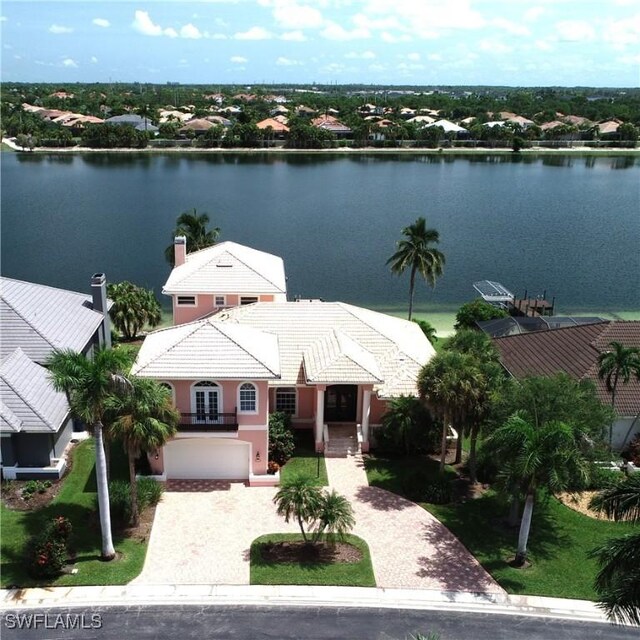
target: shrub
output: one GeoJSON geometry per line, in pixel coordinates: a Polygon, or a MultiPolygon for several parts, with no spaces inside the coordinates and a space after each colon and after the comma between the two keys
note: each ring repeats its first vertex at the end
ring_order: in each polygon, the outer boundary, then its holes
{"type": "Polygon", "coordinates": [[[277,473],[280,469],[280,465],[272,460],[271,459],[268,463],[267,470],[268,473],[273,475],[277,473]]]}
{"type": "Polygon", "coordinates": [[[143,478],[138,479],[137,483],[138,491],[139,508],[141,512],[149,506],[157,505],[161,498],[164,491],[164,485],[152,478],[143,478]]]}
{"type": "Polygon", "coordinates": [[[291,417],[287,414],[283,412],[275,412],[269,415],[269,459],[281,466],[285,464],[293,454],[295,447],[293,432],[291,426],[291,417]]]}
{"type": "Polygon", "coordinates": [[[109,499],[111,515],[115,518],[122,521],[128,521],[131,510],[131,505],[130,488],[129,483],[123,480],[114,480],[109,482],[109,499]]]}
{"type": "Polygon", "coordinates": [[[450,481],[443,478],[433,478],[426,470],[420,469],[415,469],[404,476],[401,481],[402,491],[403,495],[414,502],[428,502],[434,504],[446,504],[450,502],[452,497],[452,489],[450,481]]]}
{"type": "Polygon", "coordinates": [[[495,457],[489,449],[481,444],[477,449],[476,466],[477,477],[478,481],[484,484],[490,484],[494,482],[498,475],[499,468],[495,457]]]}
{"type": "Polygon", "coordinates": [[[27,561],[29,572],[32,576],[39,578],[50,578],[55,577],[61,573],[67,560],[68,554],[67,546],[72,530],[72,526],[69,520],[61,515],[50,520],[39,535],[32,539],[27,548],[27,561]]]}
{"type": "Polygon", "coordinates": [[[476,322],[481,321],[508,317],[509,314],[503,309],[494,306],[479,298],[471,302],[465,304],[461,306],[456,315],[456,322],[454,326],[456,330],[464,328],[474,329],[478,329],[476,322]]]}
{"type": "Polygon", "coordinates": [[[22,490],[22,495],[23,499],[28,500],[31,498],[34,493],[45,493],[46,490],[52,486],[51,480],[40,481],[36,480],[28,480],[22,490]]]}

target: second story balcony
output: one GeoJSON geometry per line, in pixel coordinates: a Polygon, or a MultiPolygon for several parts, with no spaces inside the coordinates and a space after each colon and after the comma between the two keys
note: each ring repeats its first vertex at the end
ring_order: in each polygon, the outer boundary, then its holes
{"type": "Polygon", "coordinates": [[[207,411],[192,413],[182,413],[178,427],[178,432],[203,432],[214,433],[218,432],[222,433],[237,432],[238,428],[237,410],[235,411],[226,413],[207,411]]]}

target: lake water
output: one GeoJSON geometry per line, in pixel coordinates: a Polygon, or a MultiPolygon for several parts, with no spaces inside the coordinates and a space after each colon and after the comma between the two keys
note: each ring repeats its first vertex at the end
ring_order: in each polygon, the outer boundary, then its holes
{"type": "Polygon", "coordinates": [[[546,294],[556,297],[558,311],[640,309],[640,159],[632,157],[589,157],[549,156],[515,159],[510,156],[354,155],[129,154],[35,155],[1,153],[2,274],[79,291],[88,291],[90,274],[103,270],[111,282],[128,279],[159,292],[170,270],[163,256],[178,214],[192,207],[209,213],[226,238],[284,257],[290,296],[318,297],[380,307],[406,306],[409,277],[393,277],[385,264],[403,227],[422,215],[441,235],[441,248],[448,262],[434,292],[421,282],[415,299],[419,307],[453,308],[475,296],[471,283],[482,278],[500,281],[515,293],[546,294]]]}

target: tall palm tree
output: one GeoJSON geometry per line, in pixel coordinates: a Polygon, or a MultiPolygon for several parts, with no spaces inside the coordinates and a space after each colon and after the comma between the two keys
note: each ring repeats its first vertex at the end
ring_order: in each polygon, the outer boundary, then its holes
{"type": "MultiPolygon", "coordinates": [[[[615,412],[615,403],[617,388],[620,381],[624,384],[628,383],[634,374],[640,381],[640,349],[633,347],[627,347],[616,341],[612,341],[608,346],[612,349],[601,354],[598,359],[598,364],[599,368],[598,373],[600,379],[604,379],[608,391],[612,397],[611,405],[615,412]]],[[[612,450],[613,425],[615,417],[609,427],[609,449],[612,450]]]]}
{"type": "MultiPolygon", "coordinates": [[[[599,560],[600,570],[596,577],[595,587],[600,599],[600,605],[610,618],[618,622],[640,625],[640,533],[632,533],[608,541],[593,551],[591,555],[599,560]]],[[[634,473],[619,484],[598,494],[591,502],[590,507],[603,512],[609,517],[617,521],[628,521],[636,524],[640,523],[640,473],[634,473]]]]}
{"type": "Polygon", "coordinates": [[[472,405],[476,394],[478,372],[473,356],[452,351],[446,351],[438,354],[428,363],[421,370],[418,377],[418,388],[420,395],[435,414],[439,416],[442,422],[440,472],[444,472],[447,449],[447,438],[449,426],[457,419],[458,439],[462,439],[462,428],[460,422],[472,405]]]}
{"type": "Polygon", "coordinates": [[[131,365],[130,355],[126,350],[101,348],[95,351],[92,359],[88,359],[82,354],[69,350],[53,352],[46,362],[54,388],[67,394],[72,414],[91,427],[95,441],[97,490],[102,540],[102,560],[110,560],[116,557],[112,539],[106,462],[103,438],[103,422],[108,397],[115,391],[123,391],[131,387],[125,375],[131,365]]]}
{"type": "Polygon", "coordinates": [[[431,287],[435,287],[436,278],[442,275],[445,259],[445,255],[432,245],[439,244],[439,233],[434,229],[427,228],[425,217],[420,217],[412,224],[402,229],[402,233],[405,237],[397,242],[396,252],[388,259],[386,264],[390,265],[392,273],[399,275],[403,274],[408,267],[410,271],[410,294],[408,319],[411,320],[412,316],[416,274],[420,274],[431,287]]]}
{"type": "Polygon", "coordinates": [[[521,523],[515,560],[515,566],[521,566],[526,562],[528,542],[535,498],[539,489],[545,488],[551,491],[562,491],[575,477],[586,478],[588,467],[586,461],[576,446],[574,428],[565,423],[554,421],[539,424],[535,424],[525,419],[522,413],[516,413],[510,418],[488,438],[488,443],[503,466],[502,474],[505,486],[520,485],[526,497],[524,512],[521,523]]]}
{"type": "MultiPolygon", "coordinates": [[[[187,250],[191,252],[206,248],[215,244],[220,235],[220,227],[215,227],[211,229],[207,229],[210,219],[207,213],[198,214],[196,209],[194,208],[180,214],[176,221],[177,225],[172,236],[172,240],[177,236],[185,236],[187,240],[187,250]]],[[[165,257],[171,266],[175,265],[174,246],[173,242],[165,250],[165,257]]]]}
{"type": "Polygon", "coordinates": [[[131,526],[137,526],[139,522],[139,510],[135,469],[135,461],[141,452],[160,448],[174,435],[179,419],[179,413],[172,405],[170,394],[167,389],[154,381],[131,376],[130,381],[133,387],[129,393],[112,395],[107,402],[109,408],[116,417],[111,426],[112,437],[121,439],[128,457],[131,497],[131,526]]]}

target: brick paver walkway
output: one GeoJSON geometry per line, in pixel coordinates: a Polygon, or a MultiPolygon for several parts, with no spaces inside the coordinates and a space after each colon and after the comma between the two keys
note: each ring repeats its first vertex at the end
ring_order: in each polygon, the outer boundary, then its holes
{"type": "MultiPolygon", "coordinates": [[[[300,531],[294,522],[287,524],[275,512],[273,497],[278,489],[271,487],[247,487],[242,483],[210,481],[170,483],[157,509],[144,568],[132,584],[250,584],[249,551],[253,539],[268,533],[300,531]]],[[[397,587],[496,593],[502,590],[455,537],[435,518],[419,506],[391,493],[368,485],[361,456],[344,458],[326,458],[330,486],[350,500],[355,512],[356,524],[353,533],[367,541],[371,552],[376,582],[379,587],[397,587]]]]}

